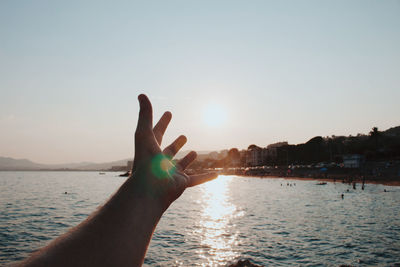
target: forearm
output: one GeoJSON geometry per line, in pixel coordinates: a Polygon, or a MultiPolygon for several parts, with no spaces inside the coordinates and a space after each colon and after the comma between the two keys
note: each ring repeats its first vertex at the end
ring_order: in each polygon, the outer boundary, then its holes
{"type": "Polygon", "coordinates": [[[165,112],[161,119],[153,128],[152,121],[152,107],[148,98],[144,95],[139,95],[140,107],[139,118],[135,136],[135,157],[134,161],[135,177],[128,179],[108,202],[85,221],[48,245],[25,261],[21,266],[140,266],[143,262],[145,254],[155,228],[161,216],[168,206],[180,196],[187,187],[198,185],[216,177],[217,176],[208,174],[188,176],[183,172],[196,157],[195,151],[189,153],[175,164],[171,160],[176,154],[186,141],[186,136],[181,136],[162,151],[160,147],[162,137],[171,118],[171,112],[165,112]]]}
{"type": "Polygon", "coordinates": [[[85,221],[48,245],[21,265],[26,266],[46,265],[53,266],[138,266],[142,263],[153,232],[163,212],[163,209],[156,200],[148,197],[139,196],[135,190],[135,183],[134,178],[129,178],[109,201],[85,221]]]}

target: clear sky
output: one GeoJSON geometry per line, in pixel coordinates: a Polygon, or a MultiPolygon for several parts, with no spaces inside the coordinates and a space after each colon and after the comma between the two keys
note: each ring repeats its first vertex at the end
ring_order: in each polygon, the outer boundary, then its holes
{"type": "Polygon", "coordinates": [[[153,102],[156,121],[166,109],[173,113],[173,119],[164,139],[168,143],[182,133],[188,136],[188,143],[184,149],[205,150],[216,150],[233,147],[244,148],[253,143],[263,147],[276,141],[304,142],[314,136],[367,133],[373,125],[383,129],[400,125],[400,1],[145,1],[26,1],[2,0],[0,7],[0,156],[27,158],[40,163],[55,163],[89,161],[99,162],[123,159],[133,156],[133,135],[138,113],[137,94],[146,93],[153,102]],[[215,110],[219,124],[211,123],[207,118],[215,110]]]}

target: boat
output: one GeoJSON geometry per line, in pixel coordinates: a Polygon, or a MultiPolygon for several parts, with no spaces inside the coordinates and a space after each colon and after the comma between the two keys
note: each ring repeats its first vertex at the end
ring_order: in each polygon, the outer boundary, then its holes
{"type": "Polygon", "coordinates": [[[319,182],[321,183],[317,183],[317,185],[326,185],[328,183],[324,182],[319,182]]]}
{"type": "Polygon", "coordinates": [[[99,175],[105,175],[107,173],[103,172],[99,172],[99,175]]]}

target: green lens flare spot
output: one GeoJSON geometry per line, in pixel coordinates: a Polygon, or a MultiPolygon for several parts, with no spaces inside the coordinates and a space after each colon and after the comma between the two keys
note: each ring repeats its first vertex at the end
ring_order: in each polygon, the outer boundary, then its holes
{"type": "Polygon", "coordinates": [[[165,178],[170,177],[175,173],[176,169],[176,168],[173,162],[169,157],[162,154],[157,154],[152,160],[151,165],[151,169],[153,174],[157,177],[161,179],[165,178]]]}

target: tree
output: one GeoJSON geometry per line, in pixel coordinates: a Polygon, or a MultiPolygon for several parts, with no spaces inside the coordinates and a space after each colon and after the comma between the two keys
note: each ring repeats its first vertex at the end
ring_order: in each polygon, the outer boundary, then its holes
{"type": "Polygon", "coordinates": [[[373,127],[369,134],[370,134],[370,138],[373,140],[375,147],[376,151],[378,149],[379,143],[379,139],[381,135],[381,132],[379,132],[378,127],[373,127]]]}
{"type": "Polygon", "coordinates": [[[238,149],[236,148],[231,148],[228,152],[227,159],[226,157],[227,164],[232,166],[240,164],[240,153],[238,149]]]}
{"type": "Polygon", "coordinates": [[[261,147],[256,146],[258,145],[252,144],[248,146],[248,150],[257,149],[261,147]]]}

